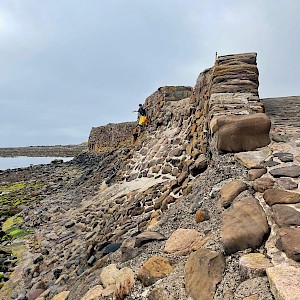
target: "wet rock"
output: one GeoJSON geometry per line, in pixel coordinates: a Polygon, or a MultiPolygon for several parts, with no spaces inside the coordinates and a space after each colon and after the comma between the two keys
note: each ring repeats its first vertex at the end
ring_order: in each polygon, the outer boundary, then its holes
{"type": "Polygon", "coordinates": [[[174,267],[170,264],[168,259],[163,257],[157,256],[153,256],[148,260],[146,261],[139,271],[137,276],[138,280],[140,280],[144,286],[149,286],[153,284],[158,280],[163,278],[167,276],[173,271],[174,267]]]}
{"type": "Polygon", "coordinates": [[[299,203],[300,201],[300,194],[295,193],[281,190],[273,189],[269,189],[264,192],[263,197],[268,205],[271,206],[275,204],[292,204],[299,203]]]}
{"type": "Polygon", "coordinates": [[[247,189],[247,185],[243,182],[239,180],[234,180],[230,182],[225,184],[221,189],[220,192],[220,202],[223,207],[229,207],[232,202],[239,194],[247,189]]]}
{"type": "Polygon", "coordinates": [[[289,206],[282,204],[276,204],[272,206],[272,210],[274,215],[275,222],[281,227],[288,226],[300,226],[300,212],[297,210],[289,206]]]}
{"type": "Polygon", "coordinates": [[[287,177],[296,178],[300,176],[300,166],[296,165],[291,165],[293,166],[282,167],[274,169],[269,171],[272,176],[275,177],[287,177]]]}
{"type": "Polygon", "coordinates": [[[249,279],[247,278],[261,277],[266,275],[266,269],[273,266],[269,259],[265,256],[263,254],[257,253],[248,253],[250,254],[243,255],[240,259],[239,263],[241,276],[244,278],[249,279]]]}
{"type": "Polygon", "coordinates": [[[201,240],[201,236],[199,232],[193,229],[176,229],[178,230],[174,231],[166,242],[164,250],[165,252],[170,253],[176,255],[185,255],[189,254],[192,250],[194,245],[201,240]]]}
{"type": "Polygon", "coordinates": [[[279,229],[278,233],[280,238],[279,239],[276,244],[277,247],[281,250],[285,252],[288,257],[296,261],[300,261],[300,228],[288,228],[284,227],[279,229]]]}
{"type": "Polygon", "coordinates": [[[252,185],[254,190],[257,192],[259,192],[263,193],[265,190],[273,188],[274,184],[274,180],[273,180],[270,178],[266,177],[262,177],[262,178],[255,179],[252,185]]]}
{"type": "Polygon", "coordinates": [[[299,286],[300,278],[300,269],[292,266],[281,265],[283,266],[278,266],[267,269],[267,275],[270,283],[270,287],[273,294],[276,300],[278,299],[283,300],[293,300],[297,299],[297,295],[300,295],[300,284],[299,286]]]}
{"type": "Polygon", "coordinates": [[[248,172],[248,178],[250,181],[254,181],[255,179],[259,178],[264,174],[267,172],[266,168],[261,168],[259,169],[250,169],[248,172]]]}
{"type": "Polygon", "coordinates": [[[266,237],[269,233],[269,228],[265,214],[257,199],[248,196],[233,204],[234,205],[222,214],[221,239],[224,245],[225,251],[228,254],[249,248],[255,249],[261,245],[266,237]]]}
{"type": "Polygon", "coordinates": [[[184,271],[184,275],[185,285],[188,292],[191,297],[196,300],[205,299],[213,299],[215,292],[217,284],[221,281],[223,272],[225,268],[225,261],[223,255],[217,252],[208,249],[202,248],[191,254],[188,259],[186,263],[184,271]]]}

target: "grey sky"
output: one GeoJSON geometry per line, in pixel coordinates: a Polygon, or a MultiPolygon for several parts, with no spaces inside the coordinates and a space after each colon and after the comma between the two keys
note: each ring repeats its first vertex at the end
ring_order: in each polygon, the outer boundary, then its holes
{"type": "Polygon", "coordinates": [[[134,120],[133,109],[160,86],[167,85],[194,85],[198,74],[208,67],[213,65],[216,50],[220,55],[244,52],[257,52],[260,75],[260,97],[300,95],[300,62],[298,57],[300,52],[300,24],[299,20],[300,0],[218,0],[30,0],[0,0],[0,147],[34,145],[73,144],[87,141],[91,127],[112,123],[134,120]]]}

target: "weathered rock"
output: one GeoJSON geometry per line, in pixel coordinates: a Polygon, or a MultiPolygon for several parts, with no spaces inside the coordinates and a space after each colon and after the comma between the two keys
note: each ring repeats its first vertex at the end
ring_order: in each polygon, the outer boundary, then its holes
{"type": "Polygon", "coordinates": [[[254,169],[261,168],[263,165],[263,163],[266,159],[271,153],[270,149],[269,148],[265,148],[260,150],[254,151],[245,152],[237,153],[234,155],[235,159],[242,165],[250,169],[254,169]]]}
{"type": "Polygon", "coordinates": [[[233,206],[223,213],[222,220],[221,235],[221,239],[224,245],[225,251],[228,255],[239,250],[243,250],[249,248],[255,249],[261,245],[269,232],[269,228],[265,214],[257,199],[251,197],[247,197],[233,204],[233,206]]]}
{"type": "Polygon", "coordinates": [[[269,259],[265,256],[263,254],[257,253],[248,253],[250,254],[243,255],[240,259],[239,264],[240,268],[240,272],[243,278],[252,278],[260,276],[265,276],[266,274],[266,269],[273,266],[269,259]]]}
{"type": "Polygon", "coordinates": [[[163,257],[155,256],[152,257],[146,261],[139,271],[137,277],[140,280],[144,286],[149,286],[153,284],[158,280],[167,276],[173,271],[174,267],[170,264],[168,259],[163,257]]]}
{"type": "Polygon", "coordinates": [[[149,231],[145,231],[136,236],[135,247],[139,247],[148,242],[157,240],[161,241],[166,239],[166,237],[161,234],[157,232],[149,231]]]}
{"type": "Polygon", "coordinates": [[[225,261],[223,255],[217,252],[207,249],[202,248],[191,254],[188,259],[186,263],[184,271],[185,281],[185,285],[188,292],[191,297],[196,300],[209,300],[213,299],[216,289],[216,285],[220,282],[222,278],[222,274],[225,268],[225,261]]]}
{"type": "Polygon", "coordinates": [[[273,156],[278,158],[283,162],[293,162],[293,155],[292,153],[280,152],[278,153],[274,153],[273,156]]]}
{"type": "Polygon", "coordinates": [[[200,209],[196,211],[195,217],[196,223],[199,223],[210,219],[210,217],[208,211],[205,209],[200,209]]]}
{"type": "Polygon", "coordinates": [[[268,205],[271,206],[275,204],[292,204],[299,203],[300,201],[300,194],[295,193],[281,190],[273,189],[269,189],[264,192],[263,197],[268,205]]]}
{"type": "Polygon", "coordinates": [[[61,292],[53,297],[51,300],[66,300],[68,297],[70,293],[70,291],[65,291],[61,292]]]}
{"type": "Polygon", "coordinates": [[[300,278],[300,269],[292,266],[281,265],[283,266],[278,266],[267,269],[267,275],[270,283],[270,287],[273,294],[276,300],[298,300],[300,293],[300,284],[299,286],[300,278]]]}
{"type": "Polygon", "coordinates": [[[122,268],[117,274],[116,279],[116,291],[115,293],[116,299],[123,299],[128,295],[129,295],[133,287],[135,282],[134,278],[134,274],[131,268],[125,267],[126,268],[122,268]]]}
{"type": "Polygon", "coordinates": [[[201,236],[199,232],[193,229],[176,229],[178,230],[174,231],[166,242],[164,250],[165,252],[174,254],[175,255],[185,255],[189,254],[192,250],[194,245],[199,241],[201,240],[201,236]]]}
{"type": "Polygon", "coordinates": [[[296,261],[300,261],[300,228],[290,228],[282,227],[284,228],[280,228],[278,233],[280,237],[276,244],[277,247],[281,250],[285,252],[288,257],[296,261]]]}
{"type": "Polygon", "coordinates": [[[38,288],[36,289],[31,289],[28,294],[28,300],[34,300],[40,296],[45,290],[46,289],[42,289],[38,288]]]}
{"type": "Polygon", "coordinates": [[[247,184],[242,181],[238,180],[234,180],[230,182],[225,184],[221,189],[220,192],[220,202],[223,207],[229,207],[232,202],[239,194],[247,189],[247,184]]]}
{"type": "Polygon", "coordinates": [[[95,286],[86,293],[81,299],[82,300],[97,300],[101,297],[103,289],[104,288],[100,285],[97,285],[95,286]]]}
{"type": "Polygon", "coordinates": [[[148,300],[174,300],[176,299],[165,290],[161,288],[154,288],[156,289],[152,290],[148,296],[148,300]]]}
{"type": "Polygon", "coordinates": [[[191,172],[192,176],[196,176],[204,171],[207,167],[208,163],[207,159],[205,155],[201,154],[196,160],[189,168],[190,172],[191,172]]]}
{"type": "Polygon", "coordinates": [[[271,170],[270,169],[270,174],[274,177],[289,177],[296,178],[300,176],[300,166],[296,165],[291,165],[293,166],[282,167],[271,170]]]}
{"type": "Polygon", "coordinates": [[[102,273],[101,271],[100,278],[102,283],[105,289],[108,285],[115,284],[117,275],[119,271],[116,265],[117,264],[111,264],[104,268],[103,267],[102,273]]]}
{"type": "Polygon", "coordinates": [[[263,193],[265,190],[273,188],[274,184],[274,180],[270,178],[266,177],[262,177],[255,180],[252,185],[254,190],[258,192],[259,192],[263,193]]]}
{"type": "Polygon", "coordinates": [[[276,204],[272,206],[272,210],[274,215],[275,222],[281,227],[288,226],[300,226],[300,212],[293,208],[289,206],[282,204],[276,204]]]}
{"type": "Polygon", "coordinates": [[[276,184],[282,189],[287,190],[293,190],[298,188],[298,183],[294,182],[291,178],[279,178],[275,179],[276,184]]]}
{"type": "Polygon", "coordinates": [[[216,147],[219,151],[231,152],[235,152],[250,151],[266,146],[270,143],[269,130],[270,132],[271,123],[270,119],[263,113],[255,113],[257,114],[243,115],[239,116],[233,115],[229,116],[229,115],[217,117],[213,118],[211,122],[211,129],[215,139],[216,147]],[[218,118],[215,120],[213,119],[218,118]]]}
{"type": "Polygon", "coordinates": [[[264,174],[267,172],[266,168],[261,168],[259,169],[250,169],[248,172],[248,178],[251,182],[252,181],[256,179],[259,178],[264,174]]]}

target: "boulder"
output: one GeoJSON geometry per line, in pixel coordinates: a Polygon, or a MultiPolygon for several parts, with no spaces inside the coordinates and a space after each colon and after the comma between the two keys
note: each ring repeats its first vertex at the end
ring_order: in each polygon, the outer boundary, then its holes
{"type": "Polygon", "coordinates": [[[256,179],[259,178],[264,174],[267,172],[266,168],[260,168],[258,169],[250,169],[248,172],[248,178],[251,182],[252,181],[256,179]]]}
{"type": "Polygon", "coordinates": [[[139,271],[137,277],[142,283],[145,286],[149,286],[153,284],[158,280],[163,278],[167,276],[173,271],[174,267],[170,264],[168,259],[163,257],[158,256],[154,256],[152,257],[146,261],[139,271]]]}
{"type": "Polygon", "coordinates": [[[184,274],[185,286],[187,291],[192,298],[196,300],[209,300],[213,299],[216,289],[216,285],[221,281],[223,272],[225,268],[225,260],[222,254],[208,249],[202,248],[191,254],[188,259],[185,266],[184,270],[184,274]]]}
{"type": "Polygon", "coordinates": [[[258,192],[259,192],[263,193],[265,190],[273,188],[274,184],[274,180],[270,178],[266,177],[261,177],[263,178],[259,178],[255,179],[255,180],[252,185],[254,190],[258,192]]]}
{"type": "Polygon", "coordinates": [[[191,172],[192,176],[196,176],[204,171],[207,167],[208,163],[207,159],[205,155],[201,154],[196,160],[189,168],[190,172],[191,172]]]}
{"type": "Polygon", "coordinates": [[[289,177],[296,178],[300,176],[300,166],[296,165],[291,165],[293,166],[281,167],[277,168],[269,171],[272,176],[275,177],[289,177]]]}
{"type": "Polygon", "coordinates": [[[201,236],[199,232],[194,229],[176,229],[178,230],[174,231],[166,242],[164,250],[165,252],[170,253],[176,255],[185,255],[189,254],[192,250],[194,245],[201,240],[201,236]]]}
{"type": "Polygon", "coordinates": [[[263,167],[263,163],[271,153],[270,149],[266,147],[266,148],[259,150],[246,152],[236,153],[234,156],[237,161],[238,162],[249,169],[255,169],[263,167]]]}
{"type": "Polygon", "coordinates": [[[123,299],[128,295],[129,295],[133,287],[135,282],[134,278],[134,274],[131,268],[125,267],[126,268],[122,268],[117,274],[116,279],[116,291],[115,293],[116,299],[123,299]]]}
{"type": "Polygon", "coordinates": [[[238,116],[236,115],[214,117],[211,122],[211,129],[217,150],[224,152],[234,152],[251,151],[265,146],[270,143],[269,130],[270,132],[271,123],[270,119],[263,113],[255,113],[257,114],[243,115],[238,116]],[[213,119],[217,118],[217,120],[213,119]]]}
{"type": "Polygon", "coordinates": [[[119,271],[116,265],[117,264],[111,264],[104,268],[103,267],[102,273],[101,271],[100,278],[102,283],[104,287],[105,288],[110,285],[115,284],[117,275],[119,271]]]}
{"type": "Polygon", "coordinates": [[[157,232],[149,231],[144,231],[136,236],[135,247],[139,247],[148,242],[157,240],[161,241],[166,239],[166,237],[161,234],[157,232]]]}
{"type": "Polygon", "coordinates": [[[300,291],[300,284],[299,286],[300,278],[300,268],[292,266],[281,265],[267,269],[267,274],[270,285],[270,288],[276,300],[295,300],[299,299],[300,291]]]}
{"type": "Polygon", "coordinates": [[[255,249],[261,245],[268,234],[270,229],[268,225],[266,216],[257,199],[248,196],[233,204],[234,205],[222,214],[221,239],[224,245],[225,251],[228,255],[237,251],[249,248],[255,249]]]}
{"type": "Polygon", "coordinates": [[[247,190],[247,184],[240,180],[232,180],[231,182],[227,183],[221,188],[220,193],[220,202],[223,207],[228,207],[237,196],[242,192],[246,190],[247,190]]]}
{"type": "Polygon", "coordinates": [[[285,190],[293,190],[298,188],[298,183],[294,182],[291,178],[279,178],[275,179],[276,184],[282,189],[285,190]]]}
{"type": "Polygon", "coordinates": [[[269,189],[264,192],[263,197],[268,205],[271,206],[275,204],[292,204],[299,203],[300,201],[300,194],[295,193],[281,190],[273,189],[269,189]]]}
{"type": "Polygon", "coordinates": [[[300,226],[300,212],[297,210],[289,206],[282,204],[276,204],[272,206],[272,210],[274,215],[275,222],[281,227],[290,226],[300,226]]]}
{"type": "Polygon", "coordinates": [[[280,237],[276,244],[277,248],[285,252],[288,257],[296,261],[300,261],[300,228],[290,228],[284,227],[279,229],[278,233],[280,237]]]}

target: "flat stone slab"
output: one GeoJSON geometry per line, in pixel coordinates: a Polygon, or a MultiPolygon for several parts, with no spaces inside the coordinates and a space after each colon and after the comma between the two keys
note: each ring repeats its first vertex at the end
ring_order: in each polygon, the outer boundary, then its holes
{"type": "Polygon", "coordinates": [[[235,159],[242,165],[250,169],[254,168],[255,169],[263,167],[263,163],[270,154],[271,156],[271,152],[269,148],[263,148],[265,149],[254,151],[242,152],[234,154],[235,159]]]}
{"type": "Polygon", "coordinates": [[[297,210],[287,205],[281,204],[276,204],[272,206],[273,213],[274,215],[275,221],[280,227],[287,226],[300,226],[300,212],[297,210]]]}
{"type": "Polygon", "coordinates": [[[272,155],[275,157],[276,157],[283,162],[292,162],[294,157],[293,158],[293,154],[291,153],[281,152],[279,152],[272,155]]]}
{"type": "Polygon", "coordinates": [[[291,178],[277,178],[275,181],[277,185],[281,188],[285,190],[293,190],[298,188],[298,183],[294,182],[291,178]]]}
{"type": "Polygon", "coordinates": [[[281,227],[278,232],[280,237],[276,244],[276,247],[282,251],[284,251],[287,256],[288,257],[294,260],[299,262],[300,260],[300,228],[295,228],[281,227]]]}
{"type": "Polygon", "coordinates": [[[268,268],[266,272],[270,283],[270,287],[273,294],[276,300],[300,300],[300,269],[292,266],[275,266],[277,267],[268,268]]]}
{"type": "Polygon", "coordinates": [[[300,194],[286,191],[282,190],[273,189],[269,189],[264,192],[263,197],[268,205],[271,206],[275,204],[292,204],[299,203],[300,201],[300,194]]]}
{"type": "Polygon", "coordinates": [[[296,165],[291,165],[293,166],[284,167],[280,167],[269,171],[270,174],[274,177],[289,177],[296,178],[300,176],[300,166],[296,165]]]}

